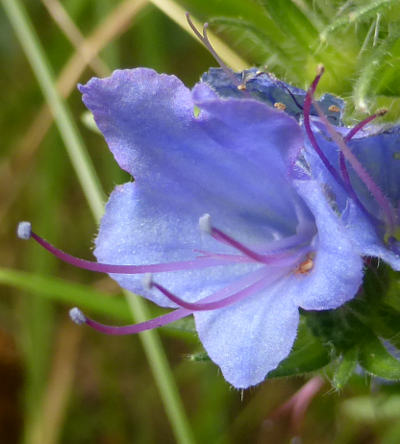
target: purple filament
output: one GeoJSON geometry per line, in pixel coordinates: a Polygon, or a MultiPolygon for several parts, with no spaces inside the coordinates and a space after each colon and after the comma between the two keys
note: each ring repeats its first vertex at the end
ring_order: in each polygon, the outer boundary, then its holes
{"type": "Polygon", "coordinates": [[[393,209],[389,201],[382,191],[349,148],[341,135],[335,130],[317,104],[315,104],[316,109],[321,120],[324,124],[328,132],[340,149],[346,159],[352,167],[354,171],[365,185],[377,202],[386,217],[389,230],[389,234],[393,233],[395,224],[395,217],[393,209]]]}
{"type": "Polygon", "coordinates": [[[144,322],[136,324],[124,326],[111,326],[100,323],[89,318],[85,316],[85,323],[89,326],[98,331],[105,334],[112,335],[127,335],[140,333],[147,330],[158,328],[178,320],[191,314],[191,311],[184,309],[177,309],[166,314],[144,322]]]}
{"type": "MultiPolygon", "coordinates": [[[[342,177],[348,188],[350,194],[352,198],[366,215],[373,221],[375,225],[380,225],[381,221],[369,212],[362,203],[359,199],[356,193],[353,188],[346,164],[344,155],[342,151],[340,151],[339,156],[339,165],[342,177]]],[[[372,115],[360,122],[350,130],[344,138],[346,142],[350,141],[359,131],[376,118],[383,115],[386,111],[382,111],[372,115]]]]}
{"type": "MultiPolygon", "coordinates": [[[[136,324],[124,326],[111,326],[100,323],[91,319],[80,313],[84,320],[85,324],[102,333],[112,335],[123,335],[136,334],[146,330],[161,327],[192,314],[194,310],[190,310],[185,308],[180,308],[166,314],[144,322],[136,324]]],[[[239,292],[243,298],[247,295],[242,292],[250,288],[248,296],[258,290],[254,285],[263,282],[261,288],[269,283],[265,279],[266,270],[258,270],[227,286],[202,300],[204,306],[204,303],[224,300],[228,299],[227,296],[233,296],[239,292]],[[261,275],[265,278],[259,279],[261,275]]],[[[270,276],[268,281],[271,282],[270,276]]]]}
{"type": "Polygon", "coordinates": [[[251,295],[264,288],[276,280],[284,274],[283,272],[272,274],[270,272],[263,269],[264,277],[258,280],[245,288],[238,291],[229,296],[212,302],[199,303],[192,303],[184,301],[156,282],[151,283],[155,287],[169,299],[181,307],[193,311],[204,311],[220,309],[233,304],[251,295]]]}
{"type": "MultiPolygon", "coordinates": [[[[363,128],[369,123],[375,119],[383,114],[382,113],[377,113],[370,116],[353,127],[344,138],[345,142],[349,141],[363,128]]],[[[339,159],[341,173],[345,182],[351,185],[349,176],[345,162],[345,158],[343,152],[340,150],[339,159]]]]}
{"type": "Polygon", "coordinates": [[[225,243],[229,245],[238,250],[248,257],[256,261],[261,263],[268,264],[273,263],[289,255],[284,253],[281,254],[277,253],[270,255],[260,254],[250,249],[231,237],[215,227],[211,227],[211,236],[218,241],[225,243]]]}
{"type": "Polygon", "coordinates": [[[324,67],[319,67],[317,74],[307,92],[303,107],[304,123],[306,133],[314,149],[324,164],[326,168],[338,183],[346,190],[347,190],[346,184],[344,184],[338,173],[329,161],[319,146],[311,127],[310,117],[314,94],[321,77],[324,72],[324,67]]]}
{"type": "MultiPolygon", "coordinates": [[[[318,73],[307,92],[304,104],[304,124],[306,131],[306,133],[313,147],[329,172],[340,186],[346,191],[361,210],[368,217],[376,224],[380,225],[381,221],[370,213],[361,202],[358,197],[352,186],[348,172],[345,164],[340,157],[339,162],[341,172],[341,176],[332,165],[319,146],[314,134],[311,128],[310,117],[311,108],[315,91],[321,77],[324,72],[324,68],[320,66],[318,73]]],[[[333,128],[326,117],[321,110],[317,103],[313,103],[319,116],[329,131],[329,128],[333,128]]],[[[346,137],[351,138],[364,126],[373,119],[371,117],[370,119],[360,123],[350,131],[346,137]]],[[[340,154],[344,156],[342,149],[340,154]]]]}
{"type": "Polygon", "coordinates": [[[166,263],[142,265],[125,265],[105,264],[77,258],[55,247],[32,231],[31,237],[48,251],[62,261],[79,268],[102,273],[129,274],[138,274],[160,272],[183,271],[181,270],[199,269],[222,265],[226,265],[226,260],[211,258],[204,258],[200,257],[190,261],[185,261],[166,263]]]}

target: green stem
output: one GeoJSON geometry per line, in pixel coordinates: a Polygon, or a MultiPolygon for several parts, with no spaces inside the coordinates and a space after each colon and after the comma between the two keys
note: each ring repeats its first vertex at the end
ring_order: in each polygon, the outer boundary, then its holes
{"type": "MultiPolygon", "coordinates": [[[[104,205],[104,195],[96,173],[68,108],[58,93],[53,80],[51,69],[36,33],[20,0],[2,0],[2,4],[27,57],[48,104],[52,111],[58,128],[94,218],[98,221],[103,213],[104,205]]],[[[139,335],[141,340],[174,433],[178,443],[194,443],[194,441],[178,391],[158,335],[155,331],[148,331],[139,335]]],[[[140,298],[128,292],[125,292],[135,322],[142,322],[148,319],[149,315],[145,302],[140,298]]]]}

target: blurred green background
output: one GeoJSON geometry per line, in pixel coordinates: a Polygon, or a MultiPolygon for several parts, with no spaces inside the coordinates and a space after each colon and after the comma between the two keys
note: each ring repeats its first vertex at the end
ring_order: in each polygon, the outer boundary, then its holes
{"type": "Polygon", "coordinates": [[[354,374],[342,390],[331,389],[329,373],[323,370],[324,380],[314,377],[315,397],[304,398],[311,402],[303,417],[302,412],[281,406],[314,375],[285,379],[273,379],[244,392],[235,391],[224,381],[216,365],[189,357],[202,348],[194,335],[180,328],[164,328],[146,337],[107,337],[70,323],[67,313],[71,306],[78,305],[97,318],[117,325],[160,313],[159,309],[125,296],[111,279],[64,265],[32,243],[16,240],[14,232],[19,220],[30,220],[38,232],[60,247],[80,257],[89,258],[97,225],[92,213],[100,212],[96,199],[107,196],[115,185],[130,179],[117,167],[102,137],[90,128],[75,84],[87,81],[92,75],[105,76],[114,69],[143,66],[179,76],[189,87],[215,62],[185,24],[184,11],[190,11],[199,22],[209,21],[216,50],[235,69],[260,65],[294,85],[305,88],[313,78],[317,64],[323,62],[327,71],[319,89],[340,95],[348,101],[346,119],[349,124],[385,105],[389,110],[385,120],[398,121],[400,110],[400,7],[397,1],[287,0],[189,0],[185,1],[157,0],[2,0],[0,12],[1,101],[0,214],[1,249],[0,254],[0,442],[37,444],[70,443],[122,444],[127,443],[242,443],[285,443],[297,436],[305,443],[400,443],[400,387],[398,383],[384,384],[364,374],[354,374]],[[55,124],[46,102],[53,103],[59,127],[55,124]],[[78,156],[82,146],[87,150],[88,158],[78,156]],[[52,80],[47,78],[43,68],[52,70],[52,80]],[[90,173],[91,162],[100,180],[90,173]],[[58,101],[55,88],[66,102],[58,101]],[[35,34],[44,50],[39,50],[35,34]]]}

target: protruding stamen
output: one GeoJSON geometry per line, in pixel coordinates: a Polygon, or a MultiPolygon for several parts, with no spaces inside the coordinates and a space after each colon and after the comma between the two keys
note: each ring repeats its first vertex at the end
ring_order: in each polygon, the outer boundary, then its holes
{"type": "Polygon", "coordinates": [[[315,103],[315,107],[321,120],[324,124],[328,132],[339,148],[357,175],[365,185],[375,199],[385,215],[389,230],[389,234],[393,234],[395,223],[395,215],[391,204],[377,184],[374,181],[370,175],[346,144],[342,136],[334,129],[318,105],[315,103]]]}
{"type": "MultiPolygon", "coordinates": [[[[206,311],[220,309],[233,304],[259,291],[272,283],[281,277],[284,273],[283,271],[265,274],[266,273],[263,269],[264,276],[246,287],[241,289],[226,297],[210,302],[200,302],[192,303],[185,301],[178,297],[161,285],[153,281],[152,285],[173,302],[185,309],[193,311],[206,311]]],[[[216,297],[215,296],[206,298],[209,299],[216,297]]]]}
{"type": "Polygon", "coordinates": [[[17,234],[18,238],[23,239],[21,240],[26,240],[30,239],[32,231],[31,227],[31,223],[26,221],[23,221],[19,223],[17,227],[17,234]]]}
{"type": "Polygon", "coordinates": [[[293,256],[293,251],[273,252],[269,254],[263,254],[255,252],[219,229],[211,225],[211,217],[209,214],[205,214],[199,218],[199,226],[201,230],[211,235],[216,240],[232,247],[239,251],[249,258],[264,264],[283,264],[286,258],[290,261],[293,256]]]}
{"type": "MultiPolygon", "coordinates": [[[[184,309],[177,309],[166,314],[141,323],[124,326],[113,326],[102,324],[86,316],[78,309],[80,319],[85,319],[84,323],[99,332],[110,335],[127,335],[140,333],[147,330],[158,328],[178,320],[191,314],[191,311],[184,309]]],[[[76,318],[71,319],[76,323],[76,318]]]]}
{"type": "MultiPolygon", "coordinates": [[[[358,206],[375,224],[380,223],[380,221],[371,214],[365,207],[359,199],[354,190],[351,184],[350,179],[346,170],[343,167],[341,176],[332,165],[319,146],[314,134],[311,128],[310,117],[311,108],[315,91],[321,77],[324,71],[323,66],[318,66],[317,75],[311,85],[307,92],[304,104],[304,124],[306,131],[306,133],[314,149],[327,169],[339,185],[345,190],[358,206]]],[[[320,109],[317,103],[313,103],[318,112],[320,109]]],[[[327,121],[326,117],[324,116],[326,121],[327,121]]]]}
{"type": "MultiPolygon", "coordinates": [[[[193,260],[167,263],[140,265],[120,265],[100,263],[86,260],[75,257],[55,247],[32,231],[30,231],[31,237],[48,251],[59,259],[67,263],[79,268],[102,273],[123,274],[138,274],[158,272],[166,272],[199,269],[223,265],[226,265],[227,261],[221,258],[209,258],[199,257],[193,260]]],[[[22,234],[26,235],[26,227],[22,234]]]]}
{"type": "Polygon", "coordinates": [[[356,133],[357,133],[373,120],[386,114],[388,110],[384,109],[383,109],[376,112],[376,113],[372,115],[360,122],[355,126],[349,132],[343,139],[347,142],[353,138],[356,133]]]}
{"type": "Polygon", "coordinates": [[[68,312],[72,321],[78,325],[82,325],[86,323],[87,319],[83,313],[79,308],[75,307],[68,312]]]}
{"type": "Polygon", "coordinates": [[[306,133],[309,139],[312,146],[322,161],[326,168],[338,183],[346,190],[346,186],[336,170],[329,161],[320,147],[312,130],[311,125],[310,117],[311,113],[311,108],[313,101],[314,94],[321,77],[324,71],[324,67],[320,64],[317,69],[317,74],[307,92],[303,107],[304,123],[306,133]]]}
{"type": "MultiPolygon", "coordinates": [[[[339,166],[342,177],[347,186],[349,190],[349,194],[358,205],[369,218],[372,219],[375,224],[381,224],[381,221],[369,212],[361,202],[355,192],[352,186],[349,173],[348,172],[345,160],[345,157],[342,151],[340,151],[339,156],[339,166]]],[[[387,109],[382,109],[360,122],[356,125],[348,132],[344,138],[345,142],[349,141],[361,130],[368,124],[375,119],[382,116],[387,113],[387,109]]]]}

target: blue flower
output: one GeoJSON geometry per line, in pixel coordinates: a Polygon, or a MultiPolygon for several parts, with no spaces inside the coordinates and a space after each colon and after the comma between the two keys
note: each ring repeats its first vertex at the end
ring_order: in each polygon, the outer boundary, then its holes
{"type": "MultiPolygon", "coordinates": [[[[363,255],[381,258],[396,270],[400,270],[400,127],[397,125],[389,127],[372,125],[366,125],[385,112],[379,112],[369,117],[351,129],[343,126],[334,127],[319,110],[319,119],[310,119],[305,105],[304,110],[304,123],[309,141],[304,152],[305,157],[313,178],[325,186],[331,205],[336,209],[347,229],[349,235],[363,255]]],[[[310,105],[315,88],[319,82],[320,72],[308,94],[308,105],[310,105]]]]}
{"type": "Polygon", "coordinates": [[[174,76],[160,75],[149,69],[114,71],[110,78],[92,80],[80,88],[85,103],[92,112],[119,166],[132,175],[136,180],[116,187],[109,199],[96,241],[95,255],[99,263],[83,261],[60,251],[31,231],[30,226],[20,226],[21,237],[32,237],[63,260],[84,268],[109,273],[124,288],[139,293],[161,306],[179,308],[156,319],[135,326],[112,327],[97,323],[75,309],[70,313],[77,322],[88,324],[101,331],[114,334],[134,333],[162,325],[193,313],[199,337],[211,359],[220,367],[226,380],[237,388],[245,388],[260,383],[290,352],[297,333],[300,307],[307,310],[323,310],[336,308],[355,296],[362,281],[362,260],[344,225],[327,200],[319,182],[304,174],[302,180],[292,178],[289,171],[304,144],[303,132],[295,118],[252,98],[221,97],[205,82],[198,83],[191,92],[174,76]],[[144,289],[141,274],[146,276],[144,289]]]}

